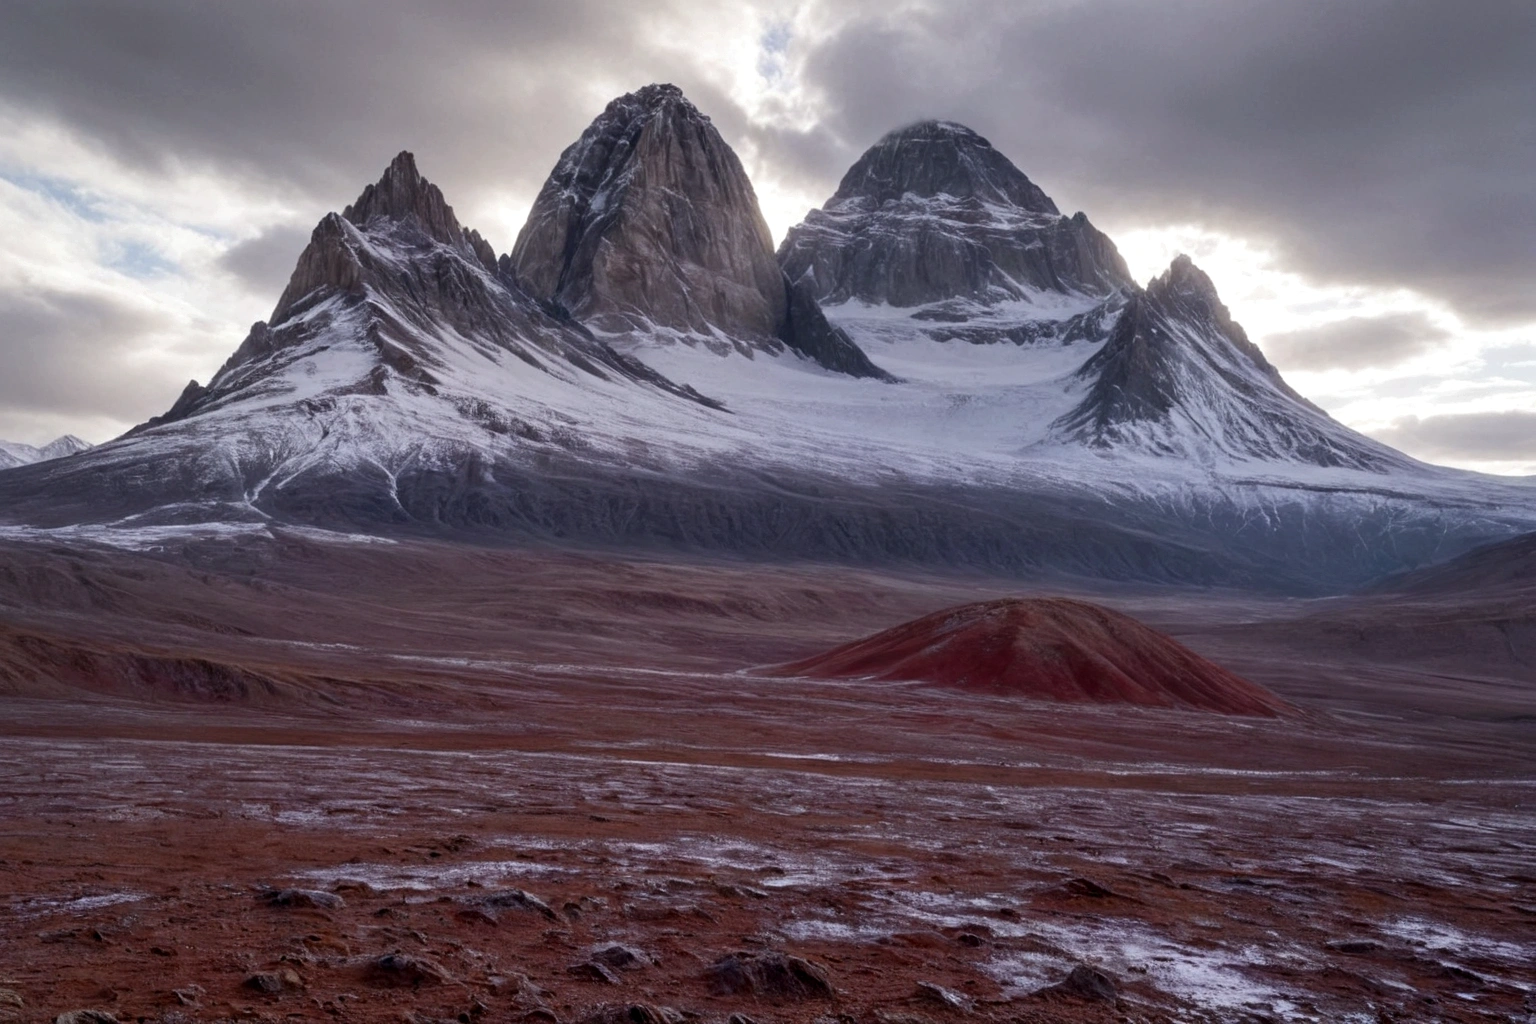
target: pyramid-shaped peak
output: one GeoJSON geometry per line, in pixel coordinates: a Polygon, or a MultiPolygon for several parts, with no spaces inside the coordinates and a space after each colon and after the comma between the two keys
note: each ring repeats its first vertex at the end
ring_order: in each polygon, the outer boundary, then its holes
{"type": "Polygon", "coordinates": [[[403,150],[391,162],[377,183],[366,186],[357,200],[343,211],[343,218],[361,227],[378,217],[401,221],[414,216],[428,235],[439,241],[454,245],[463,244],[464,233],[451,208],[446,202],[440,189],[424,178],[417,169],[414,154],[403,150]]]}
{"type": "Polygon", "coordinates": [[[1227,316],[1227,312],[1210,277],[1196,265],[1188,255],[1181,253],[1175,257],[1166,271],[1149,282],[1146,291],[1153,300],[1167,304],[1196,302],[1213,311],[1218,311],[1224,320],[1227,316]]]}
{"type": "Polygon", "coordinates": [[[884,203],[911,195],[923,198],[943,195],[1017,207],[1027,211],[1052,215],[1060,213],[1051,199],[984,137],[964,125],[946,120],[923,120],[889,132],[861,156],[843,178],[833,201],[863,200],[884,203]]]}

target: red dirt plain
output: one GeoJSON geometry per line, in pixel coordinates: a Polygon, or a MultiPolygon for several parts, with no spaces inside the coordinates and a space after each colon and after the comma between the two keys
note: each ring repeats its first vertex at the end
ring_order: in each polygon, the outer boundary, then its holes
{"type": "Polygon", "coordinates": [[[1308,603],[1222,593],[543,552],[414,543],[342,543],[286,532],[273,538],[173,540],[143,551],[8,540],[0,556],[0,1019],[38,1021],[92,1007],[124,1021],[495,1021],[915,1024],[973,1021],[1516,1021],[1530,1019],[1536,967],[1536,688],[1520,648],[1488,641],[1472,607],[1390,595],[1308,603]],[[1295,705],[1292,716],[1241,718],[1157,708],[1063,704],[910,683],[768,677],[759,673],[952,605],[1007,596],[1072,595],[1130,614],[1295,705]],[[1384,639],[1412,620],[1411,642],[1384,639]]]}

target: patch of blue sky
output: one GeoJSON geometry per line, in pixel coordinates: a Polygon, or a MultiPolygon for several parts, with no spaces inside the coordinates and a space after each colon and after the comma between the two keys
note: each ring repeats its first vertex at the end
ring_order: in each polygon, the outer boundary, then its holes
{"type": "Polygon", "coordinates": [[[100,200],[91,196],[69,181],[24,171],[0,170],[0,179],[26,191],[42,196],[63,207],[80,219],[93,223],[103,223],[113,219],[102,207],[100,200]]]}
{"type": "Polygon", "coordinates": [[[771,22],[765,29],[759,39],[760,52],[757,67],[759,75],[771,86],[782,85],[786,74],[785,56],[793,35],[792,25],[787,21],[771,22]]]}
{"type": "Polygon", "coordinates": [[[140,241],[127,241],[114,244],[112,254],[104,261],[104,265],[130,277],[142,280],[178,273],[180,268],[173,262],[167,259],[153,246],[140,241]]]}

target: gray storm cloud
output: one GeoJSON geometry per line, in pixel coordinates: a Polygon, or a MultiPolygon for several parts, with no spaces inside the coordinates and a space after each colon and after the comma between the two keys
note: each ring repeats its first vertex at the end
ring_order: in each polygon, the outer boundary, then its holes
{"type": "Polygon", "coordinates": [[[1536,412],[1521,410],[1501,411],[1410,417],[1399,420],[1390,428],[1374,432],[1379,439],[1425,460],[1470,459],[1518,461],[1529,458],[1536,440],[1536,412]]]}
{"type": "Polygon", "coordinates": [[[1420,312],[1373,317],[1353,317],[1327,323],[1312,328],[1270,336],[1262,345],[1268,356],[1282,368],[1307,370],[1352,369],[1393,366],[1430,350],[1450,336],[1420,312]]]}
{"type": "Polygon", "coordinates": [[[705,20],[713,5],[694,0],[641,6],[583,0],[515,5],[469,0],[424,6],[390,0],[214,5],[178,0],[134,4],[57,0],[47,4],[9,4],[0,13],[0,99],[51,117],[149,167],[172,158],[208,162],[260,189],[278,181],[303,189],[327,208],[368,180],[401,147],[421,153],[458,204],[509,187],[530,196],[559,153],[602,105],[595,81],[617,91],[654,79],[676,80],[739,143],[749,136],[765,161],[815,194],[828,194],[856,152],[892,127],[925,116],[953,117],[981,130],[1054,193],[1106,223],[1194,218],[1273,238],[1296,268],[1326,279],[1408,285],[1451,301],[1465,318],[1496,321],[1536,316],[1536,194],[1529,175],[1536,162],[1536,5],[1514,0],[1453,5],[1433,0],[1370,0],[1323,7],[1273,0],[1148,5],[1127,0],[1027,4],[990,0],[934,5],[836,5],[842,21],[828,37],[795,39],[803,86],[821,99],[822,125],[804,132],[754,127],[678,44],[647,30],[661,18],[705,20]]]}

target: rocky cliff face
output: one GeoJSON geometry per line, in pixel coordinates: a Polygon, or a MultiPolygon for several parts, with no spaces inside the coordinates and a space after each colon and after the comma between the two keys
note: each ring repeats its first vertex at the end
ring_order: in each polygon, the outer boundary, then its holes
{"type": "Polygon", "coordinates": [[[792,306],[792,292],[774,257],[771,237],[742,164],[711,123],[673,85],[652,85],[614,100],[560,159],[541,192],[504,268],[532,295],[556,302],[596,330],[612,333],[663,331],[775,351],[784,344],[832,369],[856,375],[881,375],[853,343],[826,324],[815,304],[792,306]]]}
{"type": "Polygon", "coordinates": [[[1126,266],[1108,238],[1094,228],[1082,213],[1064,218],[1049,197],[986,140],[961,124],[928,120],[887,134],[849,169],[833,198],[788,233],[778,255],[786,274],[826,304],[855,300],[906,307],[956,300],[985,304],[1030,298],[1032,292],[1078,293],[1103,297],[1133,284],[1126,266]]]}
{"type": "Polygon", "coordinates": [[[1059,436],[1100,447],[1127,446],[1183,457],[1205,453],[1382,471],[1408,462],[1399,454],[1341,426],[1290,388],[1222,305],[1212,281],[1186,256],[1178,256],[1165,273],[1134,293],[1103,346],[1075,374],[1087,392],[1080,402],[1054,425],[1059,436]]]}

